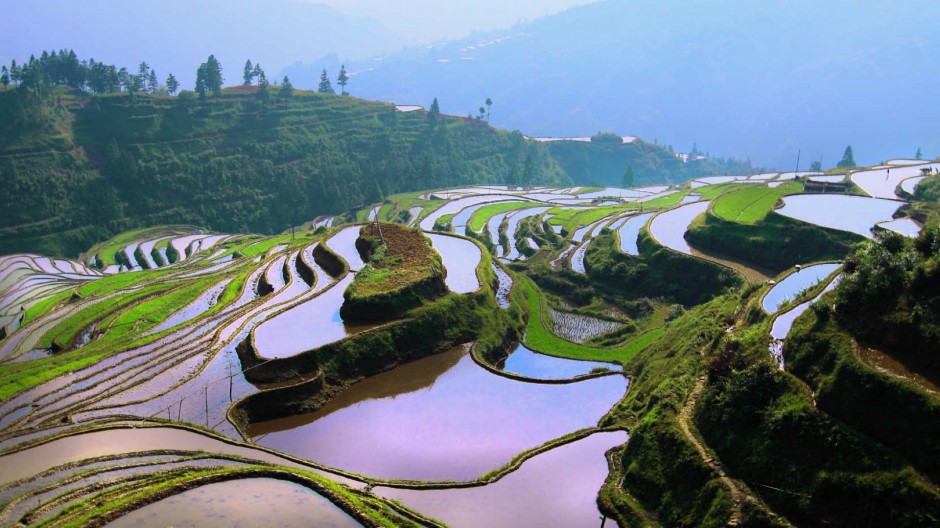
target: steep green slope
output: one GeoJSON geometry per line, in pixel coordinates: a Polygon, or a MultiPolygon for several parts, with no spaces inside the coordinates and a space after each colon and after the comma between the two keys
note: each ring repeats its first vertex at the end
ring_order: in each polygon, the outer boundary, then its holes
{"type": "Polygon", "coordinates": [[[534,183],[569,184],[569,180],[541,144],[526,141],[521,134],[498,131],[479,121],[442,117],[429,121],[426,112],[399,112],[391,105],[342,96],[296,91],[289,102],[262,104],[251,90],[240,88],[201,102],[192,97],[137,96],[132,100],[125,95],[85,97],[64,92],[28,97],[20,90],[0,91],[0,185],[5,191],[0,199],[0,253],[29,250],[52,254],[73,254],[124,229],[149,225],[186,222],[221,231],[277,233],[322,213],[344,213],[351,207],[379,199],[390,193],[453,185],[500,182],[510,173],[529,166],[534,183]]]}
{"type": "Polygon", "coordinates": [[[749,163],[733,160],[702,158],[686,163],[664,147],[637,139],[629,143],[602,141],[556,141],[546,142],[547,148],[575,183],[585,185],[602,185],[621,186],[628,166],[632,171],[636,185],[667,183],[679,183],[702,176],[732,174],[747,174],[758,172],[749,163]]]}

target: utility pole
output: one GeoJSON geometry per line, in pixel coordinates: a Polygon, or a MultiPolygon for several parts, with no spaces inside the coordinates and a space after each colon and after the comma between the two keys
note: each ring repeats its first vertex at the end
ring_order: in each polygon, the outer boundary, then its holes
{"type": "Polygon", "coordinates": [[[798,176],[800,159],[801,151],[801,150],[802,149],[798,150],[798,155],[796,165],[796,172],[798,176]]]}

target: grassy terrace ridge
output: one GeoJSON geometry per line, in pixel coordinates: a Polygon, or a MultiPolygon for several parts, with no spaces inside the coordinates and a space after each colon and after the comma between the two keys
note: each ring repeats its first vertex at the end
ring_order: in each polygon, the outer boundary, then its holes
{"type": "Polygon", "coordinates": [[[544,309],[544,302],[536,287],[528,279],[522,279],[521,284],[525,293],[528,313],[528,321],[526,327],[524,343],[531,349],[550,355],[585,360],[616,362],[624,365],[638,353],[655,341],[663,331],[660,329],[652,329],[619,346],[608,348],[591,347],[570,342],[554,335],[546,329],[543,320],[543,314],[548,311],[544,309]]]}
{"type": "Polygon", "coordinates": [[[840,260],[850,251],[853,244],[865,240],[862,236],[853,233],[831,229],[796,220],[771,211],[762,219],[752,224],[744,224],[719,218],[711,211],[707,211],[691,223],[685,237],[695,247],[715,251],[731,258],[754,264],[772,271],[779,272],[798,264],[817,261],[840,260]]]}
{"type": "Polygon", "coordinates": [[[475,211],[472,215],[468,223],[467,228],[475,232],[481,232],[491,218],[499,214],[532,207],[537,207],[541,204],[529,201],[520,201],[518,202],[503,202],[485,206],[475,211]]]}
{"type": "Polygon", "coordinates": [[[619,205],[611,205],[582,210],[563,207],[557,207],[550,210],[545,214],[553,215],[548,222],[552,225],[562,225],[565,232],[571,233],[578,228],[586,226],[603,218],[621,213],[638,212],[647,212],[671,207],[679,204],[687,192],[679,191],[644,202],[630,202],[619,205]]]}
{"type": "Polygon", "coordinates": [[[378,218],[381,220],[391,222],[403,220],[403,216],[410,208],[419,207],[422,209],[417,218],[409,218],[407,222],[416,223],[421,219],[446,203],[448,203],[444,200],[425,200],[418,197],[431,191],[415,191],[411,192],[394,194],[387,197],[384,201],[379,211],[378,218]]]}
{"type": "Polygon", "coordinates": [[[728,182],[721,184],[717,184],[709,185],[690,190],[700,195],[701,199],[706,200],[711,200],[719,196],[728,192],[757,186],[762,184],[764,182],[756,182],[745,181],[741,182],[728,182]]]}
{"type": "Polygon", "coordinates": [[[779,199],[785,195],[800,193],[804,189],[801,182],[788,182],[776,187],[748,187],[743,189],[732,191],[722,195],[712,202],[712,207],[715,215],[726,220],[743,224],[753,224],[764,218],[773,208],[779,199]]]}
{"type": "Polygon", "coordinates": [[[344,320],[386,320],[399,317],[407,310],[446,293],[446,287],[443,280],[445,272],[440,257],[420,230],[396,224],[368,224],[362,228],[362,232],[355,245],[368,263],[357,274],[344,293],[344,302],[340,312],[344,320]]]}
{"type": "MultiPolygon", "coordinates": [[[[158,238],[169,237],[175,238],[192,234],[199,229],[193,226],[177,225],[167,225],[135,229],[123,232],[104,242],[97,244],[83,254],[89,257],[97,256],[102,267],[120,263],[115,254],[134,242],[141,242],[158,238]]],[[[154,247],[165,247],[171,241],[166,240],[154,247]]]]}
{"type": "Polygon", "coordinates": [[[395,224],[382,224],[377,230],[370,224],[363,227],[361,239],[370,239],[371,254],[366,266],[358,272],[355,279],[347,290],[349,297],[372,296],[397,291],[434,276],[439,276],[443,270],[440,258],[431,246],[429,240],[418,230],[395,224]]]}

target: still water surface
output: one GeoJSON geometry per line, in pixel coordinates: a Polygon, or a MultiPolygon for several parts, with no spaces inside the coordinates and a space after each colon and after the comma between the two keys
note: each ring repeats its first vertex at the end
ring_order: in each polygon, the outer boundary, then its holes
{"type": "Polygon", "coordinates": [[[324,497],[305,487],[295,483],[269,478],[251,478],[214,483],[189,490],[137,509],[107,525],[114,528],[137,528],[161,526],[223,526],[235,528],[250,528],[262,526],[295,527],[360,527],[359,523],[324,497]]]}
{"type": "Polygon", "coordinates": [[[429,480],[470,480],[507,463],[517,454],[575,430],[593,426],[624,394],[628,382],[621,376],[610,376],[562,385],[518,382],[493,374],[476,364],[462,346],[445,353],[419,360],[367,379],[351,387],[316,412],[252,425],[248,431],[257,443],[331,466],[379,478],[429,480]]]}

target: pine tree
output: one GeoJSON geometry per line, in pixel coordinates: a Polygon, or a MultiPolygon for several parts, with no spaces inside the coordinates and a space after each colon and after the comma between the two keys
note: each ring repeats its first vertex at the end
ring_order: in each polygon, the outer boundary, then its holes
{"type": "Polygon", "coordinates": [[[349,95],[345,88],[348,82],[349,77],[348,76],[344,65],[341,65],[341,69],[338,76],[338,83],[341,87],[341,95],[349,95]]]}
{"type": "Polygon", "coordinates": [[[179,83],[175,77],[171,72],[167,78],[165,83],[166,85],[166,90],[168,95],[174,95],[179,87],[179,83]]]}
{"type": "Polygon", "coordinates": [[[437,98],[435,97],[432,102],[428,115],[428,120],[433,122],[437,120],[437,119],[440,114],[440,110],[437,98]]]}
{"type": "Polygon", "coordinates": [[[622,181],[622,186],[625,188],[631,188],[635,186],[635,179],[632,165],[628,165],[627,169],[623,176],[622,181]]]}
{"type": "Polygon", "coordinates": [[[491,107],[493,103],[492,99],[488,97],[485,102],[486,108],[486,120],[488,124],[490,122],[491,108],[491,107]]]}
{"type": "Polygon", "coordinates": [[[319,93],[323,93],[336,94],[332,86],[326,70],[327,69],[323,69],[321,75],[318,91],[319,93]]]}
{"type": "Polygon", "coordinates": [[[207,76],[207,68],[205,62],[198,67],[197,72],[195,86],[195,91],[198,95],[200,99],[205,99],[208,90],[206,78],[207,76]]]}
{"type": "Polygon", "coordinates": [[[243,86],[250,86],[254,77],[254,70],[250,59],[246,61],[243,72],[243,86]]]}
{"type": "Polygon", "coordinates": [[[288,77],[284,76],[281,89],[279,93],[279,98],[289,104],[291,98],[293,94],[293,88],[288,77]]]}
{"type": "Polygon", "coordinates": [[[155,70],[151,69],[148,81],[148,90],[150,94],[156,94],[158,90],[158,82],[157,75],[155,70]]]}
{"type": "Polygon", "coordinates": [[[206,68],[205,73],[205,81],[207,90],[212,91],[216,96],[221,95],[223,79],[221,65],[213,55],[210,55],[205,64],[206,68]]]}
{"type": "Polygon", "coordinates": [[[846,147],[842,160],[838,163],[837,167],[855,167],[856,163],[854,159],[854,154],[851,145],[846,147]]]}
{"type": "Polygon", "coordinates": [[[4,64],[0,70],[0,85],[6,87],[10,85],[10,79],[7,68],[4,64]]]}
{"type": "Polygon", "coordinates": [[[255,78],[259,79],[259,86],[260,84],[260,79],[265,75],[263,70],[260,65],[260,63],[255,64],[255,65],[251,75],[252,75],[253,80],[255,78]]]}
{"type": "Polygon", "coordinates": [[[21,79],[21,71],[16,62],[14,58],[11,62],[10,73],[10,77],[13,84],[18,84],[21,79]]]}
{"type": "Polygon", "coordinates": [[[915,159],[920,160],[924,159],[923,158],[923,154],[922,151],[920,147],[919,146],[916,152],[915,159]]]}
{"type": "Polygon", "coordinates": [[[261,105],[263,110],[268,103],[270,99],[270,95],[268,89],[268,82],[266,76],[262,70],[258,77],[258,85],[257,98],[261,105]]]}

